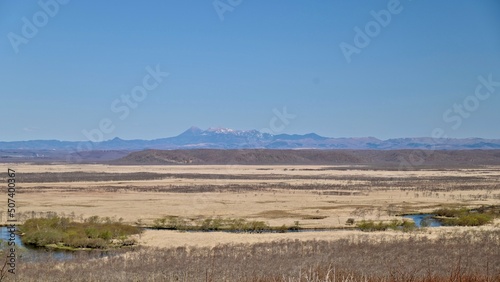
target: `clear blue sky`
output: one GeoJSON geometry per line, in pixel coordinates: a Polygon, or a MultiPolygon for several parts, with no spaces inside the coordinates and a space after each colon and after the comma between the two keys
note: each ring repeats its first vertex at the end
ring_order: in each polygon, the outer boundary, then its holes
{"type": "Polygon", "coordinates": [[[500,2],[495,0],[476,1],[454,0],[442,1],[418,0],[401,0],[399,5],[391,0],[370,1],[296,0],[269,1],[265,0],[220,0],[218,13],[211,0],[103,1],[70,1],[64,5],[50,0],[40,0],[51,4],[45,10],[35,1],[11,1],[0,1],[0,141],[43,139],[85,140],[82,130],[99,129],[99,123],[106,118],[104,138],[149,139],[173,136],[194,125],[201,128],[226,127],[243,130],[268,128],[276,109],[295,115],[278,133],[315,133],[332,137],[354,137],[373,136],[381,139],[430,136],[434,128],[441,128],[448,137],[500,138],[500,2]],[[118,99],[142,87],[144,78],[152,90],[133,108],[118,99]],[[371,29],[370,42],[365,46],[355,43],[355,27],[371,29]],[[160,71],[170,73],[158,84],[148,77],[147,67],[154,68],[159,65],[160,71]],[[374,16],[369,12],[387,10],[392,19],[374,25],[374,16]],[[341,48],[342,42],[359,49],[346,59],[341,48]],[[494,83],[489,89],[481,84],[478,75],[487,79],[490,74],[494,83]],[[230,3],[239,4],[224,12],[230,3]],[[462,104],[462,113],[453,107],[462,104]],[[474,95],[478,86],[481,99],[474,95]]]}

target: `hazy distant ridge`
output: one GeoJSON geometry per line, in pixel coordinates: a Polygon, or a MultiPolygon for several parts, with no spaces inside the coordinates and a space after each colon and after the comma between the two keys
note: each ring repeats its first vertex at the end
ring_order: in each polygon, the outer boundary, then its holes
{"type": "MultiPolygon", "coordinates": [[[[355,138],[334,138],[320,136],[314,133],[300,135],[280,134],[274,135],[253,130],[248,131],[219,128],[203,130],[196,127],[192,127],[179,135],[174,137],[151,140],[124,140],[119,138],[91,144],[92,150],[133,150],[156,149],[371,149],[380,150],[413,149],[458,150],[483,149],[500,149],[500,139],[467,138],[463,139],[434,139],[426,137],[420,138],[401,138],[382,140],[373,137],[355,138]]],[[[59,150],[82,151],[78,148],[88,148],[88,146],[82,146],[81,142],[77,142],[53,140],[34,140],[28,141],[0,142],[0,150],[59,150]]]]}
{"type": "Polygon", "coordinates": [[[234,150],[197,149],[191,150],[146,150],[132,153],[122,158],[110,162],[114,164],[133,165],[211,165],[371,165],[407,168],[402,160],[414,159],[418,155],[424,161],[418,166],[444,166],[448,167],[465,165],[469,166],[478,165],[500,165],[500,150],[461,150],[429,151],[425,154],[415,155],[414,150],[280,150],[258,149],[234,150]]]}

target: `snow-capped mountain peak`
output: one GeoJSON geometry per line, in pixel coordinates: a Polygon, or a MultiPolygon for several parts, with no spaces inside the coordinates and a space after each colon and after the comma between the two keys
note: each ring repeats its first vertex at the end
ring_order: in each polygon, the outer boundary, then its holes
{"type": "Polygon", "coordinates": [[[206,132],[210,132],[214,133],[225,134],[235,133],[242,132],[239,130],[235,130],[228,128],[210,128],[206,130],[206,132]]]}

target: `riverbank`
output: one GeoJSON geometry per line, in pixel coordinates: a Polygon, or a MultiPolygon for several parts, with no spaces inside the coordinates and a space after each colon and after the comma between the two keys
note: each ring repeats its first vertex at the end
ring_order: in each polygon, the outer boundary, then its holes
{"type": "Polygon", "coordinates": [[[367,238],[374,242],[385,240],[394,240],[413,237],[426,237],[429,239],[436,239],[440,237],[467,232],[476,232],[500,230],[500,226],[489,225],[478,227],[453,227],[423,228],[410,232],[392,231],[370,232],[365,232],[357,230],[342,230],[314,232],[263,233],[240,233],[218,232],[185,232],[166,230],[145,230],[142,234],[133,236],[137,241],[140,246],[165,248],[188,247],[214,247],[218,245],[253,244],[274,242],[291,240],[308,241],[314,240],[319,241],[356,240],[355,238],[367,238]]]}

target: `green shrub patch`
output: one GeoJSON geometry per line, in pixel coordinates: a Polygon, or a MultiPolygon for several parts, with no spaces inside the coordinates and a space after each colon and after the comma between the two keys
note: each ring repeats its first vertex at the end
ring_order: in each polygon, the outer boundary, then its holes
{"type": "Polygon", "coordinates": [[[474,209],[468,209],[464,208],[454,209],[445,208],[436,210],[434,213],[443,224],[443,225],[454,226],[479,226],[487,224],[492,222],[494,218],[499,216],[498,213],[498,206],[490,206],[488,207],[482,207],[474,209]]]}
{"type": "Polygon", "coordinates": [[[298,221],[294,226],[288,226],[272,227],[262,221],[250,221],[240,218],[223,218],[219,217],[213,218],[207,218],[200,220],[190,220],[174,216],[168,216],[156,219],[155,219],[151,228],[160,229],[187,231],[202,231],[206,232],[213,231],[242,232],[256,233],[269,232],[279,232],[296,231],[300,229],[298,221]]]}
{"type": "Polygon", "coordinates": [[[102,219],[96,216],[91,217],[81,222],[77,222],[65,217],[54,216],[49,218],[37,218],[27,220],[24,224],[19,227],[22,242],[26,245],[38,247],[48,247],[66,249],[101,249],[114,248],[131,245],[135,243],[127,236],[140,233],[140,228],[114,221],[108,218],[102,219]]]}
{"type": "Polygon", "coordinates": [[[381,221],[377,222],[370,220],[363,220],[356,225],[361,231],[376,231],[397,230],[410,231],[414,229],[415,229],[415,223],[411,221],[405,221],[393,220],[389,222],[385,222],[381,221]]]}

